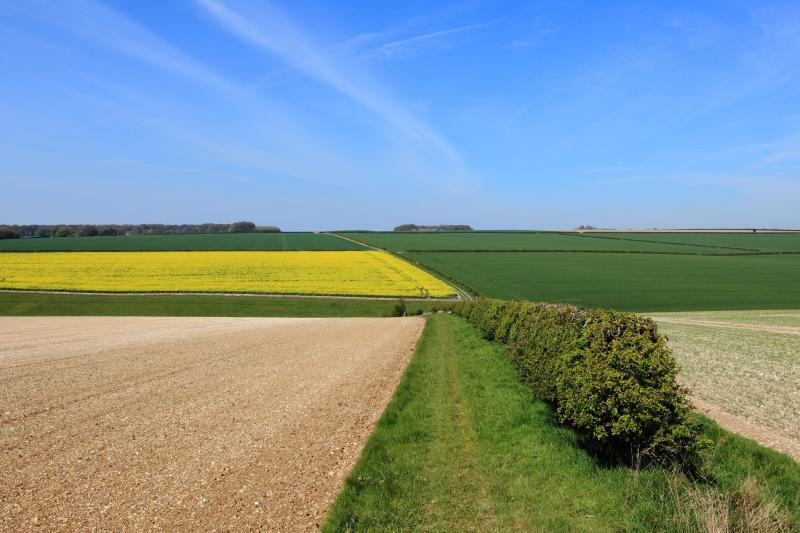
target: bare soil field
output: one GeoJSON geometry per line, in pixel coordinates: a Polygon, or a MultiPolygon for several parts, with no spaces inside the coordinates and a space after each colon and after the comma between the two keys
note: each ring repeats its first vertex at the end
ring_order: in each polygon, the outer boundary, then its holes
{"type": "Polygon", "coordinates": [[[800,462],[800,310],[777,311],[731,311],[684,313],[666,313],[653,316],[659,324],[659,330],[666,334],[682,369],[679,380],[691,390],[697,408],[711,417],[724,427],[791,456],[800,462]]]}
{"type": "Polygon", "coordinates": [[[265,530],[298,531],[315,529],[341,486],[394,389],[425,323],[421,318],[286,319],[282,318],[0,317],[0,530],[144,530],[265,530]]]}

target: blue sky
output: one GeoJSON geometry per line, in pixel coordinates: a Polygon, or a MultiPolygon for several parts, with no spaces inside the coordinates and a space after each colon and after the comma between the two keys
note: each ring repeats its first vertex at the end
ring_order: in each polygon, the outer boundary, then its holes
{"type": "Polygon", "coordinates": [[[607,227],[799,227],[800,215],[800,4],[796,2],[559,2],[422,2],[174,0],[0,0],[0,223],[218,222],[246,219],[291,230],[356,228],[385,229],[401,223],[467,223],[479,228],[568,228],[583,224],[607,227]]]}

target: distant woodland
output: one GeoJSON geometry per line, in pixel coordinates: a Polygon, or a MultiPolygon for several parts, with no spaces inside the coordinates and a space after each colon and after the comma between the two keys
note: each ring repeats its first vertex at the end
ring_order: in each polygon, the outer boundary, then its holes
{"type": "Polygon", "coordinates": [[[402,224],[394,228],[394,231],[399,232],[428,231],[473,231],[472,227],[468,225],[457,224],[451,225],[446,224],[434,225],[426,225],[402,224]]]}
{"type": "Polygon", "coordinates": [[[111,224],[105,225],[81,224],[40,225],[36,224],[26,225],[14,225],[0,226],[0,239],[5,239],[25,237],[53,237],[139,235],[194,234],[221,233],[281,232],[280,228],[273,226],[257,226],[254,222],[244,221],[223,224],[215,223],[193,224],[111,224]]]}

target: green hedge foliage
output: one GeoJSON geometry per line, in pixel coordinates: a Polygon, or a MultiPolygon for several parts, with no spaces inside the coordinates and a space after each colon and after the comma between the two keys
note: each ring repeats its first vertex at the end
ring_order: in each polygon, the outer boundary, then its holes
{"type": "Polygon", "coordinates": [[[684,390],[675,382],[678,369],[675,359],[652,320],[632,313],[549,304],[482,299],[457,304],[453,310],[479,329],[487,338],[507,345],[509,358],[537,396],[553,406],[558,421],[574,429],[585,447],[604,461],[631,465],[651,463],[677,463],[690,468],[698,466],[704,445],[697,437],[699,431],[684,390]]]}

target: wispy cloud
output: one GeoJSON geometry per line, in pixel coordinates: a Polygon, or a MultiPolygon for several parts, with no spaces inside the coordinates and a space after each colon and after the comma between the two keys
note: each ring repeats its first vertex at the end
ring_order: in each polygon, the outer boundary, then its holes
{"type": "Polygon", "coordinates": [[[466,32],[488,27],[496,24],[503,19],[498,19],[482,23],[461,26],[432,32],[425,33],[389,42],[370,48],[364,51],[365,57],[380,57],[387,58],[410,53],[420,47],[447,36],[466,32]]]}
{"type": "Polygon", "coordinates": [[[767,154],[758,160],[752,170],[760,170],[766,167],[791,161],[796,161],[800,160],[800,134],[796,134],[778,140],[772,143],[767,144],[767,154]]]}
{"type": "Polygon", "coordinates": [[[70,0],[50,1],[32,0],[22,5],[33,15],[45,15],[48,22],[73,34],[162,69],[216,88],[239,95],[242,91],[236,86],[194,60],[161,38],[105,5],[91,0],[70,0]]]}
{"type": "Polygon", "coordinates": [[[454,165],[461,165],[459,154],[448,142],[429,126],[410,114],[396,102],[373,80],[366,73],[358,71],[351,65],[341,65],[311,41],[303,30],[294,24],[287,15],[269,3],[260,3],[258,10],[239,11],[218,0],[194,0],[198,4],[208,11],[221,26],[244,41],[284,60],[307,75],[345,95],[406,135],[426,147],[433,147],[448,158],[454,165]]]}
{"type": "Polygon", "coordinates": [[[317,181],[336,176],[354,176],[352,165],[333,150],[321,144],[281,105],[239,83],[226,78],[124,15],[94,0],[66,0],[50,1],[32,0],[21,5],[20,10],[32,19],[59,29],[102,48],[110,50],[171,75],[209,89],[223,98],[222,105],[244,118],[239,128],[249,127],[258,133],[245,144],[224,140],[212,130],[185,126],[192,117],[181,117],[179,106],[166,102],[163,93],[151,99],[133,88],[98,80],[83,79],[80,88],[71,90],[74,94],[96,99],[98,106],[113,110],[116,116],[145,126],[177,141],[201,148],[204,153],[214,153],[220,161],[247,168],[266,177],[287,176],[317,181]],[[308,158],[308,153],[315,153],[315,162],[325,162],[324,172],[308,158]],[[259,128],[252,124],[269,124],[271,128],[259,128]],[[94,96],[98,93],[107,94],[106,98],[94,96]]]}

